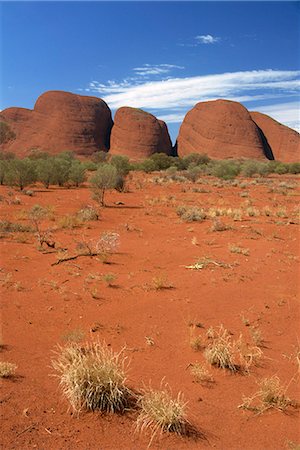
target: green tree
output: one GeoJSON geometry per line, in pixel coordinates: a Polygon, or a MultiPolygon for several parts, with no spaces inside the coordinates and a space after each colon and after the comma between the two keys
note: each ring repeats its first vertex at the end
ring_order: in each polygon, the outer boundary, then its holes
{"type": "Polygon", "coordinates": [[[53,157],[48,159],[41,159],[37,161],[37,180],[43,183],[46,188],[48,189],[50,184],[53,184],[55,180],[55,166],[53,157]]]}
{"type": "Polygon", "coordinates": [[[119,155],[113,155],[110,159],[109,163],[116,167],[117,170],[120,175],[125,176],[130,172],[131,168],[130,164],[129,159],[127,156],[119,155]]]}
{"type": "Polygon", "coordinates": [[[101,206],[105,206],[104,199],[105,194],[106,190],[111,189],[115,189],[117,185],[119,175],[117,169],[113,165],[105,163],[105,164],[100,165],[95,174],[91,179],[91,188],[94,195],[94,199],[98,201],[101,206]]]}
{"type": "Polygon", "coordinates": [[[70,169],[69,176],[69,180],[73,182],[77,188],[78,186],[85,181],[86,177],[86,170],[84,166],[81,162],[77,161],[74,161],[71,166],[70,169]]]}
{"type": "Polygon", "coordinates": [[[27,186],[31,184],[36,181],[37,176],[36,171],[36,163],[27,158],[22,160],[20,159],[16,159],[9,161],[7,178],[10,184],[19,187],[21,191],[27,186]]]}
{"type": "Polygon", "coordinates": [[[70,159],[66,159],[62,157],[57,157],[53,159],[53,183],[54,183],[61,187],[69,180],[69,176],[71,165],[72,163],[70,159]]]}

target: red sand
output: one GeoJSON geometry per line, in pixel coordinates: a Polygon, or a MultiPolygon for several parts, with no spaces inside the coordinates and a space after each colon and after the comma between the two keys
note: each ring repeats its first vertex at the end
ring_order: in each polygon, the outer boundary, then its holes
{"type": "MultiPolygon", "coordinates": [[[[180,390],[188,403],[188,418],[204,437],[197,440],[164,434],[153,441],[152,449],[194,449],[199,448],[272,450],[289,448],[289,441],[299,445],[299,414],[296,409],[287,414],[272,410],[260,415],[238,409],[244,395],[249,396],[258,390],[257,380],[277,374],[284,384],[289,384],[287,395],[300,401],[296,360],[292,357],[299,346],[299,285],[297,279],[299,263],[299,233],[297,213],[299,202],[299,186],[289,190],[278,185],[283,182],[296,185],[297,177],[268,178],[268,184],[249,185],[245,190],[238,186],[212,186],[213,178],[204,179],[210,184],[153,184],[149,175],[134,174],[127,193],[107,193],[108,208],[101,209],[101,219],[71,230],[59,230],[54,233],[55,240],[72,254],[78,241],[98,238],[103,231],[110,230],[120,233],[120,247],[118,252],[110,257],[111,264],[104,264],[95,258],[81,258],[55,266],[56,254],[38,252],[33,234],[28,234],[25,240],[15,233],[1,237],[2,330],[2,360],[17,363],[17,377],[1,381],[2,431],[2,449],[147,449],[149,434],[134,434],[135,412],[121,417],[93,412],[73,416],[53,374],[51,362],[56,345],[65,343],[66,335],[75,330],[84,331],[86,340],[98,338],[118,350],[125,346],[130,361],[129,384],[138,390],[151,381],[152,387],[158,387],[163,376],[175,395],[180,390]],[[241,321],[243,316],[259,327],[265,340],[263,365],[252,369],[249,375],[231,374],[216,368],[210,368],[216,383],[209,389],[194,381],[188,369],[189,363],[204,362],[203,353],[193,351],[189,345],[191,323],[201,322],[206,329],[199,329],[199,334],[204,334],[210,326],[224,325],[237,339],[241,332],[249,342],[249,328],[241,321]],[[267,205],[274,212],[286,207],[287,217],[268,216],[246,217],[239,221],[228,218],[221,219],[233,228],[222,232],[211,232],[212,219],[191,223],[182,222],[176,214],[176,205],[190,205],[239,208],[250,200],[259,211],[267,205]],[[184,268],[204,256],[230,264],[233,268],[211,267],[196,271],[184,268]],[[149,289],[156,276],[164,276],[174,289],[159,290],[149,289]],[[116,273],[115,287],[107,287],[103,281],[88,275],[100,276],[106,273],[116,273]],[[249,249],[249,256],[231,253],[228,248],[229,243],[249,249]],[[97,323],[103,325],[94,334],[90,329],[97,323]],[[205,189],[207,193],[191,192],[194,187],[205,189]],[[150,337],[155,345],[147,345],[146,337],[150,337]],[[249,197],[239,196],[247,190],[249,197]],[[114,205],[121,200],[125,205],[114,205]]],[[[0,187],[2,219],[25,224],[19,213],[36,204],[54,206],[55,210],[55,225],[60,216],[76,212],[84,204],[95,204],[88,188],[45,190],[36,186],[34,198],[15,192],[22,205],[7,204],[14,198],[8,195],[10,188],[0,187]]]]}

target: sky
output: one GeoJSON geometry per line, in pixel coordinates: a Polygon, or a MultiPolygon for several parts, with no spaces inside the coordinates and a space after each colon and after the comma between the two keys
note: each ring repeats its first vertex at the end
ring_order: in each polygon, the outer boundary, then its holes
{"type": "Polygon", "coordinates": [[[284,1],[250,2],[237,1],[161,2],[1,2],[1,54],[0,109],[16,106],[32,109],[38,96],[49,90],[60,90],[103,98],[114,113],[121,105],[141,108],[166,121],[173,142],[175,142],[180,125],[186,113],[198,102],[223,98],[241,102],[250,110],[260,111],[291,127],[300,131],[300,102],[299,98],[300,76],[300,3],[284,1]]]}

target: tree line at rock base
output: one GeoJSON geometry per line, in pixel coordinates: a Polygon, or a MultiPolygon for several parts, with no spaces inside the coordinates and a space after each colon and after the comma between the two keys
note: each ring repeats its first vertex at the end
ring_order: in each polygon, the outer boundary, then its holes
{"type": "Polygon", "coordinates": [[[195,183],[201,175],[210,175],[226,180],[233,179],[239,175],[246,177],[259,176],[263,177],[272,174],[300,174],[300,163],[284,163],[277,161],[237,160],[212,160],[205,154],[191,154],[183,158],[169,156],[164,153],[155,153],[145,160],[138,162],[131,162],[126,156],[109,154],[101,151],[94,154],[90,160],[81,161],[71,152],[65,151],[56,156],[43,152],[33,151],[29,157],[22,159],[16,158],[14,154],[7,152],[0,153],[0,185],[17,186],[21,190],[39,181],[47,188],[53,185],[64,187],[78,187],[87,180],[102,189],[116,189],[120,191],[124,190],[125,179],[130,171],[142,171],[148,173],[159,171],[165,171],[175,181],[182,181],[182,178],[195,183]]]}

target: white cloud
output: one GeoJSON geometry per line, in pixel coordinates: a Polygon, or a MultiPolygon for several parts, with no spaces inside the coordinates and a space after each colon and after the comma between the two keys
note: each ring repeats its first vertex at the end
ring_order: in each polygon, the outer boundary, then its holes
{"type": "Polygon", "coordinates": [[[137,75],[141,76],[156,75],[165,74],[170,72],[175,69],[185,69],[183,68],[185,67],[176,65],[168,64],[161,64],[157,65],[145,64],[143,66],[134,68],[132,69],[137,75]]]}
{"type": "Polygon", "coordinates": [[[220,41],[220,39],[219,37],[215,37],[209,34],[205,35],[199,35],[195,37],[195,39],[198,43],[205,44],[213,44],[219,41],[220,41]]]}
{"type": "Polygon", "coordinates": [[[112,81],[104,84],[92,82],[89,86],[90,90],[104,96],[104,100],[114,109],[124,105],[141,108],[157,110],[175,108],[186,108],[194,106],[198,101],[210,100],[221,98],[233,99],[247,96],[249,99],[239,101],[248,101],[256,95],[260,95],[260,99],[275,97],[284,94],[292,95],[296,93],[300,83],[296,78],[300,75],[300,71],[258,70],[260,71],[247,71],[181,78],[172,78],[156,81],[134,81],[129,78],[119,83],[112,81]]]}
{"type": "MultiPolygon", "coordinates": [[[[200,101],[208,101],[222,98],[244,103],[246,107],[265,113],[292,128],[299,129],[299,103],[295,101],[279,104],[279,98],[299,96],[300,71],[283,71],[267,69],[269,70],[242,71],[238,72],[179,78],[171,78],[154,81],[147,81],[141,76],[127,78],[119,82],[110,79],[107,83],[100,83],[95,80],[88,85],[89,91],[96,93],[104,99],[113,110],[123,106],[142,108],[154,114],[168,123],[181,123],[187,111],[200,101]],[[277,99],[276,105],[258,106],[264,101],[277,99]]],[[[151,67],[146,65],[142,67],[151,67]]]]}

